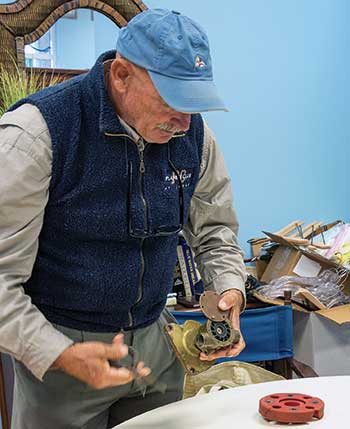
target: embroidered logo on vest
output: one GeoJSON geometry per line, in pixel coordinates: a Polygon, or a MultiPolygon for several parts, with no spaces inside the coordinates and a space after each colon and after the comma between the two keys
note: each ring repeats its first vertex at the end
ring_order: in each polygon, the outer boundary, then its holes
{"type": "MultiPolygon", "coordinates": [[[[181,169],[183,170],[177,170],[177,172],[181,180],[181,182],[183,186],[183,188],[185,188],[189,187],[191,183],[192,173],[192,172],[185,169],[181,169]]],[[[178,179],[177,175],[173,172],[170,174],[165,176],[165,181],[167,185],[164,190],[167,190],[176,185],[178,179]]]]}

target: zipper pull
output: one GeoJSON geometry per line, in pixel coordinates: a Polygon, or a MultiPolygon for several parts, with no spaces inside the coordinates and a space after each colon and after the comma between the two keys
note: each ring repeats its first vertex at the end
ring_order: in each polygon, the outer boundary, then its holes
{"type": "Polygon", "coordinates": [[[144,152],[145,146],[144,142],[142,138],[140,138],[137,142],[138,149],[140,158],[140,172],[142,175],[145,171],[144,156],[144,152]]]}

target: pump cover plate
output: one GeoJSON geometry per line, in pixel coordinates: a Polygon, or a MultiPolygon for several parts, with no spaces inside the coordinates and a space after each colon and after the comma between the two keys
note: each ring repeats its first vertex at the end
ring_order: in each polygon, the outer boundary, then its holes
{"type": "Polygon", "coordinates": [[[223,311],[218,308],[218,303],[222,297],[213,291],[205,291],[200,297],[200,305],[201,309],[206,317],[211,320],[218,322],[223,321],[228,319],[229,317],[230,310],[223,311]]]}

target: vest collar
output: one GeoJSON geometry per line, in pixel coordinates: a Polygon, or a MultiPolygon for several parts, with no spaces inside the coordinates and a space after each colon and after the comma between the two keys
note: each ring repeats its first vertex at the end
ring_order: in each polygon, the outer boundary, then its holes
{"type": "Polygon", "coordinates": [[[99,129],[102,134],[125,134],[125,130],[120,122],[117,114],[108,93],[105,81],[104,70],[104,62],[115,58],[116,52],[115,50],[111,50],[100,55],[95,64],[85,76],[84,80],[85,88],[88,92],[90,96],[89,99],[92,100],[93,104],[89,109],[91,114],[95,114],[95,112],[99,112],[99,129]]]}

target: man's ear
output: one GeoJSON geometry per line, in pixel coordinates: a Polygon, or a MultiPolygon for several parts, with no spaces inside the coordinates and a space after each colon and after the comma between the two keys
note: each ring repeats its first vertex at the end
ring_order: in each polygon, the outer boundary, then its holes
{"type": "Polygon", "coordinates": [[[112,63],[110,69],[110,84],[112,88],[116,90],[120,93],[122,93],[126,91],[129,84],[130,77],[132,72],[130,64],[122,58],[116,58],[112,63]]]}

